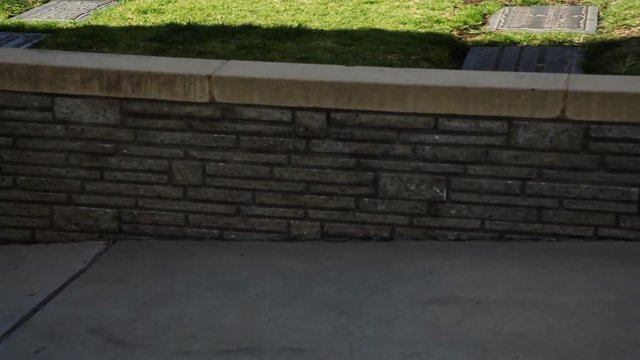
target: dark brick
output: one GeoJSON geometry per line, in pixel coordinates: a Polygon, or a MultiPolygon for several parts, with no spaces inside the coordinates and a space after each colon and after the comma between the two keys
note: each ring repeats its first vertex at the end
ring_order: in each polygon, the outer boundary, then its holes
{"type": "Polygon", "coordinates": [[[424,227],[449,228],[474,229],[481,227],[482,221],[475,219],[442,218],[440,217],[431,217],[427,218],[416,218],[412,221],[415,226],[424,227]]]}
{"type": "Polygon", "coordinates": [[[55,228],[73,231],[86,231],[109,232],[118,230],[118,217],[117,210],[80,207],[54,207],[54,222],[55,228]]]}
{"type": "Polygon", "coordinates": [[[56,98],[54,104],[54,113],[58,121],[91,123],[98,124],[119,124],[120,120],[120,108],[118,100],[91,99],[73,98],[56,98]]]}
{"type": "Polygon", "coordinates": [[[508,180],[495,180],[489,179],[467,178],[451,178],[451,188],[454,190],[459,190],[473,192],[508,194],[518,194],[521,192],[522,184],[520,181],[508,180]]]}
{"type": "Polygon", "coordinates": [[[182,197],[183,189],[180,187],[175,187],[163,185],[123,184],[125,183],[99,182],[87,182],[85,185],[87,193],[99,193],[127,195],[167,198],[178,198],[182,197]]]}
{"type": "Polygon", "coordinates": [[[138,204],[140,207],[153,209],[170,210],[186,212],[216,213],[221,214],[236,214],[236,206],[232,205],[212,204],[208,202],[190,202],[182,200],[177,201],[167,200],[145,199],[139,199],[138,204]]]}
{"type": "Polygon", "coordinates": [[[155,114],[163,116],[172,116],[192,118],[196,118],[219,119],[221,116],[221,110],[218,105],[206,104],[177,104],[173,102],[145,101],[125,101],[122,105],[123,111],[127,113],[142,114],[155,114]]]}
{"type": "Polygon", "coordinates": [[[598,138],[605,138],[628,139],[640,139],[640,126],[632,126],[610,125],[591,125],[590,130],[590,136],[598,138]]]}
{"type": "Polygon", "coordinates": [[[557,123],[551,123],[536,121],[515,121],[513,124],[513,135],[510,143],[515,147],[542,149],[559,150],[581,150],[584,137],[585,129],[584,125],[557,123]]]}
{"type": "Polygon", "coordinates": [[[423,175],[397,174],[380,174],[379,189],[380,196],[387,198],[401,198],[410,199],[433,200],[445,201],[447,192],[446,185],[446,179],[442,177],[423,175]]]}
{"type": "Polygon", "coordinates": [[[328,236],[338,238],[344,238],[349,240],[354,239],[370,239],[374,240],[379,239],[387,239],[391,238],[391,228],[384,226],[362,225],[334,223],[326,223],[324,226],[324,233],[328,236]]]}
{"type": "Polygon", "coordinates": [[[260,241],[281,241],[289,238],[288,234],[267,233],[263,232],[257,232],[253,231],[249,232],[237,231],[233,231],[225,230],[222,234],[222,239],[232,241],[253,241],[251,242],[260,241]]]}
{"type": "Polygon", "coordinates": [[[291,221],[290,225],[291,227],[291,237],[295,240],[302,240],[300,241],[309,240],[320,240],[322,236],[321,231],[321,225],[319,222],[305,221],[291,221]]]}
{"type": "Polygon", "coordinates": [[[154,211],[132,210],[122,210],[122,221],[126,223],[158,224],[161,225],[185,225],[185,215],[183,214],[171,213],[154,211]]]}
{"type": "Polygon", "coordinates": [[[535,178],[538,173],[538,169],[524,168],[512,167],[496,166],[474,165],[468,165],[467,168],[467,172],[469,175],[488,176],[497,177],[520,178],[535,178]]]}
{"type": "Polygon", "coordinates": [[[508,125],[507,121],[501,120],[488,120],[466,119],[458,119],[440,118],[438,121],[438,128],[441,130],[451,131],[470,132],[502,133],[506,133],[508,130],[508,125]]]}
{"type": "Polygon", "coordinates": [[[0,230],[0,242],[6,241],[11,242],[30,242],[32,238],[30,230],[6,229],[7,228],[0,230]]]}
{"type": "Polygon", "coordinates": [[[589,145],[590,152],[601,153],[627,154],[640,154],[640,144],[635,144],[612,142],[596,142],[592,141],[589,145]]]}
{"type": "Polygon", "coordinates": [[[164,175],[148,173],[135,173],[127,172],[105,171],[104,174],[104,178],[107,180],[148,183],[168,183],[168,176],[164,175]]]}
{"type": "Polygon", "coordinates": [[[257,230],[289,233],[288,224],[286,220],[266,219],[242,217],[224,216],[200,215],[189,215],[189,221],[190,225],[200,227],[207,227],[231,229],[252,230],[257,230]]]}
{"type": "Polygon", "coordinates": [[[206,173],[210,175],[221,176],[239,177],[266,178],[271,177],[271,168],[267,166],[263,166],[240,164],[212,163],[206,164],[206,173]]]}
{"type": "Polygon", "coordinates": [[[69,155],[69,164],[78,166],[102,168],[122,169],[131,170],[142,170],[163,171],[168,169],[168,161],[164,160],[154,160],[143,158],[117,157],[93,155],[69,155]]]}
{"type": "Polygon", "coordinates": [[[6,200],[25,201],[52,202],[66,202],[67,198],[67,194],[57,193],[42,192],[32,191],[24,191],[12,189],[5,190],[0,190],[0,199],[6,200]]]}
{"type": "Polygon", "coordinates": [[[601,228],[597,231],[601,240],[615,239],[634,240],[640,240],[640,231],[622,229],[608,228],[601,228]]]}
{"type": "Polygon", "coordinates": [[[544,170],[542,173],[542,177],[547,179],[560,180],[574,181],[578,180],[582,182],[601,182],[609,184],[616,183],[626,183],[635,185],[640,183],[640,174],[611,173],[595,172],[580,172],[574,171],[552,170],[544,170]]]}
{"type": "Polygon", "coordinates": [[[359,209],[363,211],[378,212],[384,212],[408,214],[425,214],[428,210],[428,204],[425,202],[392,200],[370,199],[361,199],[359,202],[359,209]]]}
{"type": "Polygon", "coordinates": [[[35,231],[36,242],[75,242],[98,241],[113,241],[117,239],[116,234],[109,234],[90,232],[74,232],[56,231],[39,230],[35,231]]]}
{"type": "Polygon", "coordinates": [[[54,122],[53,114],[48,111],[22,110],[0,110],[0,119],[5,120],[17,121],[28,122],[54,122]]]}
{"type": "Polygon", "coordinates": [[[564,200],[563,203],[565,208],[572,209],[583,210],[606,211],[618,212],[627,213],[634,213],[638,211],[638,205],[630,203],[609,202],[597,201],[573,200],[564,200]]]}
{"type": "Polygon", "coordinates": [[[13,185],[13,177],[7,176],[0,176],[0,188],[12,187],[13,185]]]}
{"type": "Polygon", "coordinates": [[[350,195],[352,196],[359,195],[372,195],[375,193],[375,189],[371,186],[338,185],[316,184],[309,184],[309,190],[311,193],[322,194],[350,195]]]}
{"type": "Polygon", "coordinates": [[[187,197],[191,199],[198,200],[220,201],[224,202],[241,203],[252,203],[252,196],[251,192],[245,191],[229,190],[205,188],[190,188],[187,192],[187,197]]]}
{"type": "Polygon", "coordinates": [[[353,172],[333,170],[300,169],[290,168],[274,168],[274,178],[278,179],[299,181],[318,182],[346,184],[359,184],[366,185],[372,183],[374,176],[372,173],[360,172],[353,172]]]}
{"type": "Polygon", "coordinates": [[[315,167],[340,168],[352,168],[356,166],[357,160],[353,158],[328,157],[326,156],[319,157],[317,156],[308,156],[304,155],[300,156],[292,155],[291,158],[291,164],[304,166],[315,167]]]}
{"type": "Polygon", "coordinates": [[[341,153],[365,155],[392,156],[400,156],[405,157],[411,155],[412,149],[409,145],[384,144],[374,143],[351,142],[341,141],[318,140],[310,140],[310,149],[315,152],[332,153],[341,153]]]}
{"type": "Polygon", "coordinates": [[[296,192],[301,192],[305,190],[306,186],[304,183],[273,180],[249,180],[233,178],[206,178],[206,184],[214,187],[231,188],[253,190],[266,190],[273,191],[296,192]]]}
{"type": "Polygon", "coordinates": [[[289,194],[273,193],[256,193],[256,202],[259,204],[273,205],[290,206],[302,207],[321,208],[346,209],[351,209],[355,208],[355,199],[346,197],[325,196],[289,194]]]}
{"type": "Polygon", "coordinates": [[[359,222],[373,224],[393,224],[404,225],[409,224],[409,218],[405,216],[390,215],[384,214],[376,214],[353,212],[320,211],[318,210],[308,210],[308,217],[314,219],[331,220],[349,222],[359,222]]]}
{"type": "Polygon", "coordinates": [[[544,210],[542,213],[542,218],[543,222],[556,223],[561,223],[585,225],[615,225],[615,216],[613,213],[599,212],[573,211],[567,210],[552,209],[554,210],[544,210]]]}
{"type": "Polygon", "coordinates": [[[222,147],[231,147],[236,145],[236,137],[232,135],[220,135],[196,133],[186,133],[137,130],[137,140],[141,142],[161,144],[167,144],[193,146],[222,147]]]}
{"type": "Polygon", "coordinates": [[[123,145],[120,147],[122,154],[129,155],[147,156],[158,157],[176,158],[180,158],[184,157],[184,151],[179,149],[162,148],[155,146],[148,147],[142,146],[127,145],[123,145]]]}
{"type": "Polygon", "coordinates": [[[189,128],[189,122],[184,120],[173,120],[153,118],[141,118],[127,117],[123,119],[123,125],[133,128],[161,129],[176,130],[183,130],[189,128]]]}
{"type": "Polygon", "coordinates": [[[359,159],[360,167],[365,169],[388,170],[415,171],[431,173],[463,173],[465,169],[464,165],[443,164],[420,162],[397,161],[377,160],[373,160],[359,159]]]}
{"type": "Polygon", "coordinates": [[[494,233],[469,232],[422,229],[403,227],[396,228],[396,240],[427,240],[450,241],[472,241],[476,240],[491,241],[499,240],[500,236],[494,233]]]}
{"type": "Polygon", "coordinates": [[[19,135],[38,136],[57,137],[61,137],[65,135],[65,127],[61,125],[42,124],[38,124],[23,122],[16,122],[0,121],[0,135],[19,135]]]}
{"type": "Polygon", "coordinates": [[[540,182],[529,182],[526,186],[526,190],[527,194],[548,196],[575,198],[609,200],[632,201],[637,201],[639,192],[637,188],[633,188],[609,186],[574,184],[544,183],[540,182]]]}
{"type": "Polygon", "coordinates": [[[64,151],[69,151],[104,154],[116,154],[118,151],[117,145],[101,143],[94,143],[83,141],[53,140],[45,140],[40,139],[36,140],[18,140],[16,144],[18,148],[41,150],[64,151]]]}
{"type": "Polygon", "coordinates": [[[549,199],[530,197],[525,197],[494,195],[493,194],[489,195],[468,193],[464,193],[452,192],[449,199],[454,202],[463,202],[483,204],[490,204],[509,205],[554,208],[559,207],[559,199],[549,199]]]}
{"type": "Polygon", "coordinates": [[[447,146],[420,146],[416,148],[416,154],[419,158],[431,160],[441,161],[464,162],[476,162],[485,160],[487,155],[487,150],[483,149],[463,147],[447,146]]]}
{"type": "Polygon", "coordinates": [[[336,128],[334,127],[329,130],[329,136],[334,139],[347,140],[367,140],[391,142],[396,142],[398,135],[396,131],[391,131],[387,129],[382,130],[374,129],[348,128],[336,128]]]}
{"type": "Polygon", "coordinates": [[[633,157],[611,156],[605,156],[605,166],[611,169],[628,170],[640,170],[640,157],[637,156],[633,157]]]}
{"type": "Polygon", "coordinates": [[[423,143],[438,144],[449,144],[472,145],[506,145],[507,141],[506,136],[490,136],[468,135],[429,134],[413,133],[401,133],[399,138],[401,142],[423,143]]]}
{"type": "Polygon", "coordinates": [[[620,218],[620,223],[621,227],[628,228],[636,229],[640,230],[640,215],[622,215],[620,218]]]}
{"type": "Polygon", "coordinates": [[[286,155],[263,154],[255,153],[222,152],[202,151],[189,151],[189,155],[197,159],[204,159],[225,161],[246,162],[255,163],[286,164],[288,160],[286,155]]]}
{"type": "Polygon", "coordinates": [[[518,165],[524,165],[569,168],[595,168],[599,166],[600,161],[600,157],[595,155],[568,154],[564,153],[551,153],[499,150],[493,150],[489,152],[489,161],[496,163],[518,165]]]}
{"type": "Polygon", "coordinates": [[[432,117],[407,115],[383,114],[351,113],[344,113],[336,112],[330,114],[330,120],[332,125],[371,127],[400,128],[433,129],[435,121],[432,117]]]}
{"type": "Polygon", "coordinates": [[[323,137],[327,135],[327,114],[322,112],[298,111],[295,114],[295,125],[296,133],[301,136],[312,137],[323,137]]]}
{"type": "Polygon", "coordinates": [[[13,139],[11,138],[0,137],[0,147],[11,147],[13,144],[13,139]]]}
{"type": "Polygon", "coordinates": [[[292,122],[292,114],[290,110],[269,108],[256,107],[232,106],[224,109],[223,117],[229,119],[252,120],[260,121],[283,122],[292,122]]]}
{"type": "Polygon", "coordinates": [[[0,106],[4,107],[23,108],[51,108],[53,105],[53,99],[51,96],[43,95],[38,95],[23,93],[10,92],[0,91],[0,106]]]}
{"type": "Polygon", "coordinates": [[[0,153],[0,160],[3,164],[9,162],[19,163],[20,165],[27,164],[61,165],[65,163],[65,154],[58,154],[47,152],[34,152],[18,150],[2,150],[0,153]]]}
{"type": "Polygon", "coordinates": [[[515,223],[491,221],[486,221],[485,226],[486,228],[491,230],[513,232],[533,233],[548,234],[552,234],[574,236],[593,236],[594,233],[594,229],[590,227],[572,226],[564,225],[555,225],[531,223],[515,223]]]}
{"type": "Polygon", "coordinates": [[[135,199],[131,198],[126,198],[111,196],[78,195],[77,195],[71,195],[71,200],[73,203],[89,205],[96,205],[116,207],[131,207],[135,205],[135,199]]]}
{"type": "Polygon", "coordinates": [[[202,163],[194,161],[173,161],[171,169],[172,169],[172,175],[173,183],[177,185],[201,185],[203,182],[203,167],[202,163]]]}
{"type": "Polygon", "coordinates": [[[495,220],[537,221],[537,212],[535,208],[516,207],[508,206],[482,205],[450,204],[438,204],[434,206],[436,216],[443,217],[452,217],[473,218],[495,220]]]}
{"type": "Polygon", "coordinates": [[[19,203],[5,202],[0,202],[0,214],[9,215],[19,216],[40,217],[45,217],[49,216],[50,211],[50,207],[47,205],[32,205],[19,203]]]}
{"type": "Polygon", "coordinates": [[[125,233],[143,235],[153,236],[154,239],[158,237],[174,238],[214,240],[221,237],[219,230],[177,227],[153,225],[123,224],[122,228],[125,233]]]}
{"type": "Polygon", "coordinates": [[[76,192],[80,191],[81,185],[80,181],[75,180],[43,178],[21,177],[17,177],[16,182],[17,188],[32,190],[54,191],[67,192],[76,192]]]}
{"type": "Polygon", "coordinates": [[[73,138],[75,138],[105,140],[120,141],[134,141],[134,131],[130,129],[96,127],[80,126],[69,126],[67,134],[73,138]]]}
{"type": "Polygon", "coordinates": [[[2,165],[2,171],[8,173],[27,175],[34,175],[49,176],[71,178],[98,179],[100,176],[100,171],[90,170],[83,170],[64,168],[58,168],[35,166],[6,165],[2,165]]]}
{"type": "Polygon", "coordinates": [[[243,148],[274,151],[289,151],[304,150],[306,146],[306,141],[302,140],[285,138],[259,137],[253,137],[243,136],[241,139],[241,145],[243,148]]]}
{"type": "Polygon", "coordinates": [[[249,207],[241,207],[240,212],[242,215],[259,216],[270,217],[293,218],[301,218],[305,216],[305,209],[276,208],[270,207],[262,207],[253,206],[249,207]]]}
{"type": "Polygon", "coordinates": [[[278,136],[283,136],[292,135],[294,131],[293,127],[289,125],[284,125],[264,122],[259,124],[251,123],[240,123],[236,121],[231,122],[227,121],[217,121],[213,122],[209,121],[193,121],[192,125],[194,129],[210,132],[220,133],[243,134],[267,135],[278,136]]]}

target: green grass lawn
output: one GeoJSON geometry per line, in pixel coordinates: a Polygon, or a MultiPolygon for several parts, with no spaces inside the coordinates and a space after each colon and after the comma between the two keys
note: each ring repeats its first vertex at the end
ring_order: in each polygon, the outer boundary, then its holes
{"type": "MultiPolygon", "coordinates": [[[[582,45],[588,48],[587,70],[595,73],[640,74],[640,0],[484,0],[200,0],[120,0],[118,5],[99,12],[87,20],[75,23],[31,22],[0,20],[0,29],[48,32],[53,34],[39,48],[207,58],[407,67],[459,68],[469,46],[489,44],[553,44],[582,45]],[[482,30],[487,17],[505,4],[516,5],[551,4],[574,3],[593,4],[601,7],[601,20],[598,35],[555,33],[547,34],[487,33],[482,30]]],[[[21,10],[44,0],[0,0],[0,13],[5,19],[21,5],[21,10]]]]}

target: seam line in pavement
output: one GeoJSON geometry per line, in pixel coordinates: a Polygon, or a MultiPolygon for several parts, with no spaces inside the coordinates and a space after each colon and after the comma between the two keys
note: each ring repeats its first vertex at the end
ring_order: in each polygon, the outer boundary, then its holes
{"type": "Polygon", "coordinates": [[[0,337],[0,344],[1,344],[16,331],[47,305],[51,301],[63,291],[84,273],[105,253],[116,243],[113,241],[105,244],[104,248],[99,251],[82,267],[55,289],[14,324],[5,332],[0,337]]]}

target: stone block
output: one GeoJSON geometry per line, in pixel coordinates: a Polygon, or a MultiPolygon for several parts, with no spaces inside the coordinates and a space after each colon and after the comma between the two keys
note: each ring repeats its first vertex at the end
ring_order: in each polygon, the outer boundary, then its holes
{"type": "Polygon", "coordinates": [[[506,206],[488,205],[452,204],[449,203],[445,204],[438,204],[434,205],[434,214],[441,217],[470,218],[496,220],[529,221],[537,221],[537,210],[533,208],[506,206]]]}
{"type": "Polygon", "coordinates": [[[356,184],[367,185],[372,183],[374,178],[374,174],[366,172],[356,172],[333,170],[328,170],[285,168],[274,168],[274,172],[273,176],[277,179],[298,181],[317,182],[344,184],[356,184]]]}
{"type": "Polygon", "coordinates": [[[90,193],[105,194],[127,195],[151,197],[170,198],[181,198],[183,194],[183,190],[181,187],[177,187],[162,185],[131,184],[107,182],[87,182],[85,185],[86,192],[90,193]]]}
{"type": "Polygon", "coordinates": [[[50,220],[47,218],[32,218],[24,217],[4,216],[0,216],[0,229],[9,226],[14,227],[37,228],[45,228],[50,226],[50,220]]]}
{"type": "Polygon", "coordinates": [[[640,140],[640,126],[606,125],[590,125],[590,136],[596,138],[619,139],[633,139],[640,140]]]}
{"type": "Polygon", "coordinates": [[[135,198],[130,198],[111,196],[113,195],[108,196],[86,195],[75,194],[71,196],[71,201],[74,203],[86,205],[111,206],[109,207],[133,207],[135,204],[135,198]]]}
{"type": "Polygon", "coordinates": [[[366,223],[371,224],[387,224],[404,225],[409,224],[409,218],[405,216],[382,214],[376,214],[356,212],[346,212],[315,210],[308,210],[308,216],[313,219],[341,221],[366,223]]]}
{"type": "Polygon", "coordinates": [[[256,193],[256,204],[274,205],[300,207],[320,208],[339,209],[351,209],[355,208],[355,199],[347,197],[331,196],[305,195],[292,194],[270,193],[256,193]]]}
{"type": "Polygon", "coordinates": [[[161,144],[167,144],[193,146],[220,147],[231,147],[236,145],[236,137],[232,135],[220,135],[196,133],[186,133],[137,130],[137,140],[141,142],[161,144]]]}
{"type": "Polygon", "coordinates": [[[235,214],[237,209],[236,205],[213,204],[208,201],[200,202],[194,202],[182,200],[170,200],[148,199],[138,199],[138,205],[143,208],[154,209],[177,211],[186,212],[207,213],[230,214],[235,214]]]}
{"type": "Polygon", "coordinates": [[[253,137],[243,136],[241,139],[241,147],[249,149],[265,150],[272,151],[286,152],[304,150],[306,147],[306,141],[304,140],[284,138],[262,137],[253,137]]]}
{"type": "Polygon", "coordinates": [[[61,137],[65,135],[65,127],[61,125],[45,124],[39,124],[23,122],[0,121],[0,135],[19,135],[36,136],[57,137],[61,137]]]}
{"type": "Polygon", "coordinates": [[[363,225],[353,224],[331,223],[324,223],[324,234],[329,237],[331,237],[348,240],[356,239],[363,240],[385,240],[391,238],[391,228],[384,226],[363,225]]]}
{"type": "Polygon", "coordinates": [[[256,163],[262,164],[266,163],[271,164],[286,164],[288,160],[287,155],[270,154],[260,153],[230,152],[208,151],[188,151],[189,155],[197,159],[241,162],[256,163]]]}
{"type": "Polygon", "coordinates": [[[535,233],[545,234],[590,237],[594,235],[594,228],[590,227],[561,225],[554,225],[534,223],[516,223],[492,221],[487,221],[485,224],[485,228],[491,230],[510,232],[535,233]]]}
{"type": "Polygon", "coordinates": [[[640,231],[623,229],[609,228],[599,228],[598,230],[599,240],[608,240],[617,239],[630,240],[635,241],[640,240],[640,231]]]}
{"type": "Polygon", "coordinates": [[[408,133],[400,133],[399,141],[403,142],[437,144],[469,145],[499,146],[507,144],[507,136],[491,136],[469,135],[432,134],[424,134],[412,132],[408,133]]]}
{"type": "Polygon", "coordinates": [[[310,140],[310,150],[315,152],[328,153],[343,153],[355,155],[366,155],[389,156],[409,157],[412,152],[412,147],[408,145],[370,143],[341,141],[321,140],[310,140]]]}
{"type": "Polygon", "coordinates": [[[599,201],[577,200],[573,200],[565,199],[563,202],[565,208],[579,210],[606,211],[624,213],[634,213],[638,212],[638,205],[631,203],[613,202],[599,201]]]}
{"type": "Polygon", "coordinates": [[[614,156],[605,156],[605,167],[607,168],[619,170],[624,170],[628,171],[632,170],[636,171],[640,170],[640,157],[636,156],[632,157],[614,156]]]}
{"type": "Polygon", "coordinates": [[[18,148],[38,150],[48,150],[58,152],[72,151],[76,152],[89,153],[115,155],[118,151],[118,145],[96,142],[61,140],[47,140],[39,139],[35,140],[29,139],[30,140],[20,139],[16,144],[18,148]]]}
{"type": "Polygon", "coordinates": [[[103,232],[112,232],[118,230],[118,215],[117,210],[80,207],[62,207],[56,206],[53,211],[54,217],[54,225],[56,229],[60,229],[72,231],[103,232]]]}
{"type": "Polygon", "coordinates": [[[122,210],[122,221],[126,223],[152,224],[165,225],[185,225],[185,215],[183,214],[171,213],[155,211],[135,210],[122,210]]]}
{"type": "Polygon", "coordinates": [[[519,178],[536,178],[538,174],[538,169],[515,167],[502,166],[480,165],[467,165],[467,172],[469,175],[486,176],[496,177],[519,178]]]}
{"type": "Polygon", "coordinates": [[[28,201],[49,202],[53,203],[66,202],[67,200],[67,195],[63,193],[56,193],[33,191],[24,191],[13,189],[2,189],[0,192],[0,199],[4,200],[23,201],[28,201]]]}
{"type": "Polygon", "coordinates": [[[365,198],[359,201],[359,209],[363,211],[374,212],[392,213],[411,214],[426,214],[428,211],[428,204],[424,201],[413,201],[393,200],[389,200],[365,198]]]}
{"type": "Polygon", "coordinates": [[[308,190],[312,193],[317,194],[325,194],[348,195],[352,196],[363,195],[373,195],[375,192],[375,188],[372,186],[341,185],[317,184],[309,184],[308,190]]]}
{"type": "Polygon", "coordinates": [[[522,181],[508,180],[482,179],[473,178],[450,178],[451,189],[456,190],[471,192],[507,194],[520,194],[522,187],[522,181]]]}
{"type": "Polygon", "coordinates": [[[357,162],[356,158],[345,158],[337,157],[321,156],[293,155],[291,155],[291,165],[299,165],[313,167],[342,168],[352,168],[356,166],[357,162]]]}
{"type": "Polygon", "coordinates": [[[67,133],[70,138],[92,139],[110,141],[134,141],[134,132],[132,129],[112,128],[95,127],[85,126],[69,126],[67,133]]]}
{"type": "Polygon", "coordinates": [[[448,131],[472,132],[491,133],[506,133],[508,130],[508,123],[504,120],[490,120],[468,119],[446,118],[440,118],[438,121],[438,129],[448,131]]]}
{"type": "Polygon", "coordinates": [[[144,158],[124,157],[115,157],[95,155],[69,155],[69,164],[75,166],[91,167],[112,169],[139,170],[163,171],[168,169],[169,163],[165,160],[156,160],[144,158]]]}
{"type": "Polygon", "coordinates": [[[59,179],[46,178],[24,177],[16,177],[16,187],[21,189],[64,192],[79,192],[81,188],[81,183],[79,180],[59,179]]]}
{"type": "Polygon", "coordinates": [[[214,215],[189,215],[189,224],[198,227],[225,229],[254,230],[261,231],[271,231],[285,233],[289,232],[288,222],[285,220],[242,217],[214,215]]]}
{"type": "Polygon", "coordinates": [[[258,216],[270,217],[291,218],[301,218],[305,216],[305,209],[276,208],[272,207],[245,206],[244,206],[240,210],[241,215],[258,216]]]}
{"type": "Polygon", "coordinates": [[[332,125],[367,127],[378,127],[404,129],[433,129],[435,121],[432,117],[424,116],[402,115],[397,114],[371,113],[345,113],[335,112],[330,114],[330,121],[332,125]]]}
{"type": "Polygon", "coordinates": [[[559,207],[560,202],[558,199],[538,198],[529,196],[525,197],[521,196],[504,196],[504,195],[464,193],[452,192],[449,199],[453,202],[472,203],[485,204],[508,205],[532,207],[553,208],[559,207]]]}
{"type": "Polygon", "coordinates": [[[57,120],[67,122],[77,122],[99,124],[106,124],[115,125],[120,123],[120,109],[119,102],[115,100],[75,98],[56,98],[54,104],[54,113],[57,120]]]}
{"type": "Polygon", "coordinates": [[[491,150],[489,153],[489,161],[501,164],[538,166],[566,168],[597,168],[600,164],[600,156],[592,155],[573,154],[545,152],[546,153],[536,152],[502,150],[491,150]]]}
{"type": "Polygon", "coordinates": [[[585,130],[585,125],[581,125],[564,123],[554,123],[531,121],[515,121],[513,124],[513,132],[510,144],[516,147],[527,148],[557,150],[579,150],[583,147],[583,143],[585,130]]]}
{"type": "Polygon", "coordinates": [[[177,185],[201,185],[203,181],[203,167],[201,163],[196,161],[173,161],[172,163],[171,170],[173,183],[177,185]]]}
{"type": "Polygon", "coordinates": [[[290,110],[273,108],[240,106],[231,106],[225,108],[223,114],[224,118],[230,119],[264,121],[277,122],[292,122],[292,114],[290,110]]]}
{"type": "Polygon", "coordinates": [[[212,229],[189,228],[185,227],[162,226],[158,225],[126,224],[122,224],[122,229],[124,233],[130,234],[150,236],[154,239],[159,237],[170,238],[197,239],[208,240],[213,240],[220,239],[221,235],[220,231],[212,229]]]}
{"type": "Polygon", "coordinates": [[[41,217],[48,217],[50,213],[50,206],[46,205],[41,205],[25,204],[14,202],[0,202],[0,214],[18,216],[41,217]]]}
{"type": "Polygon", "coordinates": [[[323,112],[297,111],[295,114],[295,126],[296,132],[299,136],[308,137],[323,137],[328,134],[327,123],[327,114],[323,112]]]}
{"type": "Polygon", "coordinates": [[[382,173],[379,178],[379,188],[380,196],[386,198],[415,199],[425,200],[444,201],[447,193],[446,180],[444,177],[425,175],[396,174],[382,173]]]}
{"type": "Polygon", "coordinates": [[[620,218],[620,226],[625,228],[629,228],[636,229],[640,230],[640,215],[622,215],[620,218]]]}
{"type": "Polygon", "coordinates": [[[416,149],[416,154],[418,158],[436,161],[467,162],[479,162],[485,160],[487,156],[487,149],[452,146],[418,146],[416,149]]]}
{"type": "Polygon", "coordinates": [[[322,237],[321,229],[321,225],[319,222],[307,221],[291,221],[290,225],[291,227],[291,237],[295,240],[320,240],[322,237]]]}
{"type": "Polygon", "coordinates": [[[96,179],[100,178],[100,171],[94,170],[85,170],[77,169],[61,168],[38,166],[7,165],[2,164],[2,169],[3,172],[21,175],[32,175],[47,176],[71,178],[96,179]]]}
{"type": "Polygon", "coordinates": [[[271,168],[267,166],[263,166],[242,164],[210,163],[206,165],[206,172],[208,175],[219,176],[240,177],[263,178],[267,178],[271,176],[271,168]]]}
{"type": "Polygon", "coordinates": [[[229,188],[253,190],[284,191],[282,192],[303,192],[306,188],[306,184],[298,182],[291,182],[275,180],[253,180],[233,178],[207,178],[205,181],[206,185],[219,188],[229,188]]]}
{"type": "Polygon", "coordinates": [[[610,200],[627,201],[634,202],[638,200],[639,191],[638,188],[611,186],[573,184],[550,183],[536,182],[530,182],[526,184],[526,193],[530,195],[552,196],[566,198],[576,198],[589,199],[610,200]]]}
{"type": "Polygon", "coordinates": [[[214,201],[236,203],[252,203],[252,196],[251,192],[245,191],[205,188],[190,188],[187,192],[187,197],[194,200],[205,201],[214,201]]]}
{"type": "Polygon", "coordinates": [[[606,212],[599,212],[577,211],[554,209],[542,210],[542,221],[550,223],[560,223],[584,225],[615,225],[616,220],[614,213],[606,212]]]}
{"type": "Polygon", "coordinates": [[[6,92],[2,91],[0,94],[0,107],[23,108],[51,108],[53,105],[53,99],[51,96],[41,95],[37,95],[28,93],[6,92]]]}
{"type": "Polygon", "coordinates": [[[172,102],[156,101],[150,101],[131,100],[122,102],[122,108],[123,112],[131,114],[160,115],[164,117],[181,117],[189,119],[195,118],[212,119],[217,119],[221,118],[221,108],[215,104],[188,104],[172,102]]]}
{"type": "Polygon", "coordinates": [[[36,152],[17,150],[4,150],[0,152],[0,160],[3,165],[8,162],[17,163],[21,165],[28,164],[64,165],[65,161],[65,154],[57,154],[49,152],[36,152]]]}
{"type": "Polygon", "coordinates": [[[413,223],[415,226],[422,227],[447,228],[474,229],[478,229],[482,226],[482,221],[477,219],[465,219],[453,218],[431,217],[426,218],[414,218],[413,223]]]}
{"type": "Polygon", "coordinates": [[[159,174],[147,173],[120,172],[120,171],[104,171],[104,179],[109,180],[132,182],[152,183],[163,184],[168,183],[168,176],[159,174]]]}
{"type": "Polygon", "coordinates": [[[474,232],[439,230],[426,228],[404,227],[397,227],[395,234],[395,240],[427,240],[450,241],[495,241],[500,239],[500,235],[495,233],[474,232]]]}

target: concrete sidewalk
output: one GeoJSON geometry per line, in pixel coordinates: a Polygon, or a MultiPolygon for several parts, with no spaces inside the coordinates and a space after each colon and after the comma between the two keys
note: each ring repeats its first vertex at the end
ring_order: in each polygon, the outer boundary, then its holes
{"type": "MultiPolygon", "coordinates": [[[[0,345],[0,359],[114,359],[240,359],[277,360],[418,359],[441,360],[487,359],[552,360],[625,360],[637,358],[640,351],[640,243],[438,243],[434,242],[344,243],[117,242],[87,270],[0,345]]],[[[2,294],[11,293],[15,287],[3,285],[2,294]]],[[[17,275],[13,284],[23,281],[17,275]]]]}

